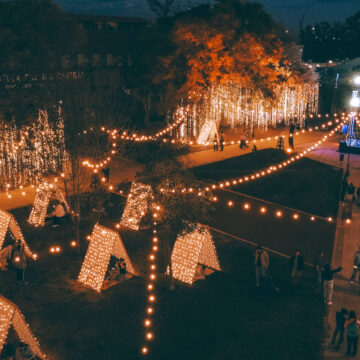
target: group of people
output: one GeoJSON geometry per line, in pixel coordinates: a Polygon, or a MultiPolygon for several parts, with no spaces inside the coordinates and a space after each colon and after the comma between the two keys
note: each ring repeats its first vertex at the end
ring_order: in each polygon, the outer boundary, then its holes
{"type": "Polygon", "coordinates": [[[127,275],[126,263],[124,258],[117,258],[116,256],[112,255],[111,255],[107,270],[106,272],[104,284],[105,286],[110,282],[113,280],[117,280],[119,277],[123,277],[127,275]]]}
{"type": "Polygon", "coordinates": [[[63,222],[67,215],[65,203],[63,203],[58,200],[56,200],[53,206],[53,210],[48,214],[47,213],[45,221],[52,221],[52,225],[54,228],[59,227],[63,222]]]}
{"type": "Polygon", "coordinates": [[[220,144],[220,151],[223,151],[224,149],[225,142],[223,133],[221,133],[220,140],[218,138],[217,133],[215,136],[213,142],[213,150],[215,151],[219,151],[219,142],[220,144]]]}
{"type": "MultiPolygon", "coordinates": [[[[223,133],[221,133],[220,140],[221,141],[218,141],[218,137],[216,134],[213,141],[213,150],[215,151],[219,151],[219,142],[220,144],[220,151],[223,151],[224,149],[224,145],[225,143],[223,133]]],[[[240,141],[239,145],[240,149],[247,148],[249,148],[248,141],[248,134],[245,132],[244,132],[240,140],[240,141]]],[[[257,148],[255,144],[254,144],[252,148],[252,152],[258,151],[257,150],[257,148]]]]}
{"type": "Polygon", "coordinates": [[[331,346],[335,346],[335,350],[339,351],[344,339],[344,334],[346,330],[347,346],[347,351],[345,355],[355,357],[357,353],[359,334],[359,326],[360,322],[357,318],[354,310],[349,311],[343,307],[341,310],[336,313],[336,324],[331,343],[331,346]]]}
{"type": "Polygon", "coordinates": [[[347,177],[345,176],[342,183],[341,195],[341,199],[342,201],[347,200],[352,201],[350,202],[356,201],[356,204],[360,206],[360,187],[356,188],[352,182],[348,183],[347,181],[347,177]]]}
{"type": "Polygon", "coordinates": [[[40,360],[40,358],[34,354],[29,345],[23,342],[21,342],[16,346],[10,343],[5,344],[1,353],[0,358],[2,360],[40,360]]]}
{"type": "Polygon", "coordinates": [[[23,240],[18,239],[4,248],[0,252],[0,269],[5,270],[12,267],[16,269],[16,273],[17,283],[26,285],[29,283],[25,279],[25,270],[27,265],[26,256],[23,240]]]}
{"type": "MultiPolygon", "coordinates": [[[[342,268],[332,269],[330,264],[325,264],[323,251],[319,251],[315,263],[315,267],[318,286],[323,289],[323,299],[326,304],[331,305],[332,302],[334,279],[334,274],[342,270],[342,268]]],[[[269,267],[270,263],[267,251],[260,246],[256,247],[254,256],[255,258],[255,272],[256,282],[255,286],[260,286],[260,282],[262,278],[267,279],[277,293],[280,290],[275,285],[269,271],[269,267]]],[[[296,249],[294,254],[290,259],[289,265],[290,275],[290,285],[297,285],[302,276],[305,263],[302,255],[300,249],[296,249]]],[[[360,265],[360,247],[359,249],[359,267],[360,265]]]]}

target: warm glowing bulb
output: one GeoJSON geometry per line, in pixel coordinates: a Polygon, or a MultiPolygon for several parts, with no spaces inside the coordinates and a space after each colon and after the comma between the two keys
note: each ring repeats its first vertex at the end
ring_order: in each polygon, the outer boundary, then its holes
{"type": "Polygon", "coordinates": [[[73,247],[75,247],[76,246],[76,242],[74,241],[73,241],[69,244],[73,247]]]}
{"type": "Polygon", "coordinates": [[[150,308],[147,308],[147,312],[150,314],[154,313],[153,312],[153,308],[152,307],[148,307],[150,308]]]}
{"type": "Polygon", "coordinates": [[[276,214],[277,217],[281,217],[282,216],[282,212],[281,211],[277,211],[276,214]]]}
{"type": "Polygon", "coordinates": [[[144,323],[146,327],[149,327],[151,325],[151,321],[148,319],[146,319],[144,323]]]}
{"type": "Polygon", "coordinates": [[[351,223],[351,219],[347,218],[349,219],[345,219],[347,220],[345,221],[347,224],[351,223]]]}
{"type": "Polygon", "coordinates": [[[146,334],[146,338],[149,340],[151,340],[153,338],[153,334],[149,332],[149,333],[146,334]]]}
{"type": "Polygon", "coordinates": [[[298,214],[294,214],[293,217],[294,220],[298,220],[299,219],[299,215],[298,214]]]}
{"type": "Polygon", "coordinates": [[[261,207],[260,210],[260,212],[264,214],[265,212],[266,214],[266,208],[265,207],[261,207]]]}
{"type": "Polygon", "coordinates": [[[250,204],[249,203],[245,203],[243,206],[245,210],[251,209],[250,208],[250,204]]]}
{"type": "Polygon", "coordinates": [[[228,201],[227,204],[230,208],[231,207],[234,205],[233,201],[228,201]]]}

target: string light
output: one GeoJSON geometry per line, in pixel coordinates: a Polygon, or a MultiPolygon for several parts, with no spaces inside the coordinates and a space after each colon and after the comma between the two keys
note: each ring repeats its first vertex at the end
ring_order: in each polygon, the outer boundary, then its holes
{"type": "Polygon", "coordinates": [[[96,224],[94,227],[90,240],[91,239],[78,279],[79,282],[94,289],[95,291],[100,292],[103,285],[104,279],[111,255],[114,255],[118,258],[124,258],[127,266],[127,270],[130,274],[137,275],[125,248],[120,236],[118,232],[103,226],[96,224]]]}
{"type": "Polygon", "coordinates": [[[277,87],[276,90],[279,96],[280,101],[274,105],[270,104],[266,98],[261,98],[254,96],[253,92],[236,85],[226,86],[222,84],[209,87],[206,91],[200,98],[191,99],[191,104],[184,106],[179,106],[174,115],[175,122],[186,113],[186,119],[178,131],[178,138],[188,138],[193,137],[197,138],[198,143],[205,144],[212,140],[217,133],[219,126],[223,119],[226,119],[227,123],[232,129],[239,125],[244,125],[248,127],[253,127],[255,123],[259,127],[265,129],[269,126],[275,126],[284,120],[287,125],[293,117],[299,118],[299,123],[303,125],[307,111],[315,112],[318,107],[318,84],[308,84],[300,86],[290,87],[277,87]]]}
{"type": "MultiPolygon", "coordinates": [[[[216,184],[211,184],[211,189],[223,189],[226,187],[231,187],[232,185],[236,185],[256,180],[262,177],[270,175],[275,172],[282,170],[290,164],[295,162],[299,160],[307,154],[314,150],[321,144],[326,141],[330,139],[343,124],[342,122],[319,140],[305,150],[301,152],[297,155],[290,158],[289,160],[278,163],[279,164],[272,165],[265,169],[256,171],[256,172],[248,175],[241,178],[235,179],[230,179],[224,180],[216,184]]],[[[184,190],[188,193],[192,193],[191,188],[184,190]]],[[[205,189],[209,189],[208,185],[201,190],[208,191],[205,189]]],[[[213,198],[214,202],[216,200],[213,198]]]]}
{"type": "Polygon", "coordinates": [[[24,317],[17,306],[8,300],[1,296],[0,297],[0,354],[5,344],[10,327],[12,325],[20,340],[21,341],[29,345],[31,351],[41,359],[46,359],[45,354],[41,350],[39,344],[37,340],[31,331],[29,326],[26,321],[24,317]]]}
{"type": "MultiPolygon", "coordinates": [[[[98,173],[99,170],[107,166],[108,166],[108,164],[116,153],[116,149],[118,145],[117,143],[118,137],[118,130],[116,129],[111,129],[113,130],[106,129],[104,126],[99,129],[103,132],[106,132],[109,136],[109,140],[111,143],[110,148],[112,149],[105,154],[101,160],[97,161],[88,160],[86,159],[82,161],[82,165],[93,170],[94,173],[98,173]]],[[[84,130],[82,134],[86,134],[90,131],[95,130],[92,128],[89,130],[84,130]]],[[[102,181],[106,181],[104,180],[102,179],[102,181]]]]}
{"type": "MultiPolygon", "coordinates": [[[[32,124],[31,130],[18,129],[13,125],[10,127],[3,126],[0,130],[0,177],[5,184],[7,193],[11,187],[15,188],[30,183],[38,183],[40,179],[47,175],[58,172],[62,167],[63,163],[67,161],[68,157],[65,149],[64,132],[64,123],[60,107],[59,107],[56,121],[54,123],[53,127],[50,127],[47,112],[43,110],[39,111],[36,123],[32,124]],[[20,137],[20,142],[16,141],[20,137]]],[[[7,194],[8,198],[12,198],[11,194],[7,194]]]]}

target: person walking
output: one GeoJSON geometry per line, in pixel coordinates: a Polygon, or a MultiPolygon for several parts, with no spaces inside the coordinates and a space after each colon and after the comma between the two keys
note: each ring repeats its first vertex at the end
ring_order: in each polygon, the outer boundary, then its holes
{"type": "Polygon", "coordinates": [[[288,141],[289,147],[291,147],[294,151],[294,149],[293,134],[289,134],[288,141]]]}
{"type": "Polygon", "coordinates": [[[291,257],[290,262],[290,267],[291,283],[296,284],[302,275],[302,274],[304,267],[304,259],[299,249],[295,249],[295,254],[291,257]]]}
{"type": "Polygon", "coordinates": [[[293,134],[295,130],[295,124],[291,121],[289,129],[289,134],[293,134]]]}
{"type": "Polygon", "coordinates": [[[355,196],[355,187],[352,182],[351,182],[348,187],[347,190],[347,199],[351,201],[353,201],[355,196]]]}
{"type": "Polygon", "coordinates": [[[101,170],[107,182],[109,182],[110,170],[109,166],[106,167],[101,170]]]}
{"type": "Polygon", "coordinates": [[[333,287],[334,282],[333,278],[334,274],[342,270],[342,267],[332,270],[330,266],[330,264],[326,264],[322,273],[323,284],[324,290],[323,297],[324,295],[324,303],[326,303],[329,305],[333,304],[332,303],[333,287]]]}
{"type": "Polygon", "coordinates": [[[266,278],[269,280],[272,286],[276,292],[279,292],[279,290],[275,285],[269,272],[269,267],[270,263],[268,254],[260,245],[255,248],[255,263],[254,261],[255,267],[256,282],[255,286],[257,287],[261,285],[260,284],[261,277],[266,278]]]}
{"type": "Polygon", "coordinates": [[[319,250],[321,251],[318,251],[315,261],[315,268],[317,276],[317,280],[320,287],[322,284],[322,272],[324,269],[325,262],[324,255],[323,251],[319,250]]]}
{"type": "Polygon", "coordinates": [[[359,334],[358,330],[358,326],[360,322],[356,319],[356,314],[354,311],[350,311],[348,319],[345,323],[345,327],[347,330],[347,350],[346,355],[349,356],[355,357],[357,351],[359,334]]]}
{"type": "Polygon", "coordinates": [[[218,141],[217,136],[215,136],[213,142],[213,149],[214,151],[218,151],[218,141]]]}
{"type": "Polygon", "coordinates": [[[240,149],[244,148],[244,147],[248,148],[249,147],[246,141],[247,141],[247,136],[245,131],[244,131],[241,138],[240,143],[240,149]]]}
{"type": "Polygon", "coordinates": [[[335,345],[336,339],[339,333],[339,337],[338,341],[336,345],[336,351],[340,351],[339,350],[344,339],[345,324],[347,319],[348,311],[347,309],[343,308],[341,310],[336,313],[336,325],[332,339],[331,344],[333,346],[335,345]]]}
{"type": "Polygon", "coordinates": [[[257,148],[255,144],[254,144],[252,148],[252,152],[256,152],[257,150],[257,148]]]}
{"type": "Polygon", "coordinates": [[[360,245],[354,254],[353,259],[353,271],[351,276],[350,283],[351,285],[355,280],[358,273],[359,275],[359,284],[360,282],[360,245]]]}
{"type": "Polygon", "coordinates": [[[225,144],[223,133],[221,134],[220,143],[220,151],[223,151],[224,149],[224,142],[225,144]]]}
{"type": "Polygon", "coordinates": [[[27,264],[26,263],[26,256],[23,242],[20,239],[15,242],[14,246],[13,257],[13,263],[16,269],[17,281],[18,284],[22,284],[26,285],[29,283],[25,281],[25,269],[27,264]]]}

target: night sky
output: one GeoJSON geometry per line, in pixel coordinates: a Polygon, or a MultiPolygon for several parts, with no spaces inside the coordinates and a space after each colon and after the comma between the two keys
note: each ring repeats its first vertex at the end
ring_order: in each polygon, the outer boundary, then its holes
{"type": "MultiPolygon", "coordinates": [[[[300,19],[304,16],[304,24],[319,22],[323,20],[333,21],[338,20],[342,20],[360,10],[360,0],[261,0],[265,7],[276,19],[282,22],[294,30],[298,30],[300,19]]],[[[54,0],[59,4],[68,12],[94,14],[99,14],[125,16],[131,16],[150,17],[151,15],[147,6],[146,0],[54,0]]],[[[194,4],[202,0],[181,0],[180,2],[194,4]]]]}

